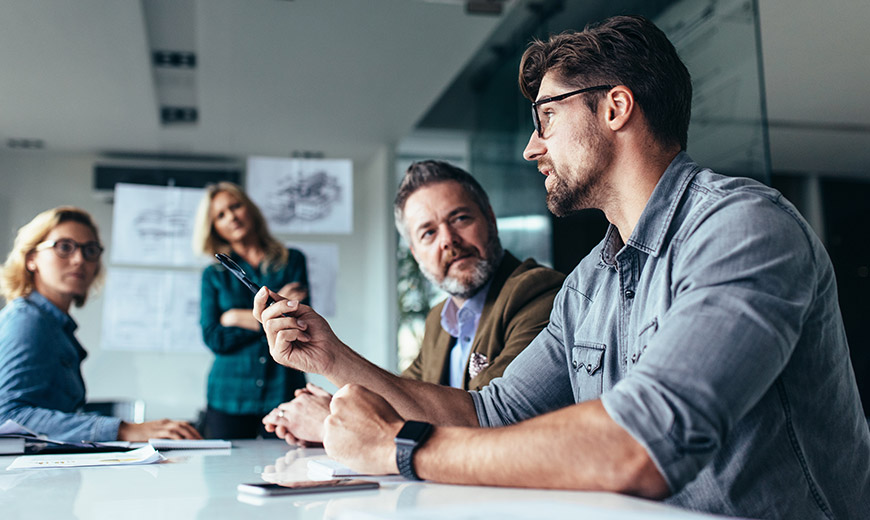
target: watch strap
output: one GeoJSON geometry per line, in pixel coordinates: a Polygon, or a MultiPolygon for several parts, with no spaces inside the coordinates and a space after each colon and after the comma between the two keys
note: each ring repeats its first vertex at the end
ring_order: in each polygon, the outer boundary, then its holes
{"type": "Polygon", "coordinates": [[[396,460],[399,472],[405,479],[418,481],[421,480],[413,468],[413,455],[418,445],[400,444],[396,444],[396,460]]]}
{"type": "Polygon", "coordinates": [[[426,422],[414,421],[407,421],[395,439],[396,451],[396,463],[400,474],[407,479],[412,480],[421,480],[414,469],[413,464],[413,456],[416,450],[427,440],[431,433],[432,429],[432,425],[426,422]]]}

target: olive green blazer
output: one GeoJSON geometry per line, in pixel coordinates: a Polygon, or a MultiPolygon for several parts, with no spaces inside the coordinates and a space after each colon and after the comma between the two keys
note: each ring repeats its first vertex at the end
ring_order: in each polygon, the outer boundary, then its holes
{"type": "MultiPolygon", "coordinates": [[[[554,299],[564,280],[566,275],[540,265],[530,258],[522,262],[506,251],[490,286],[474,338],[469,358],[466,362],[463,389],[478,390],[503,373],[512,360],[547,326],[554,299]]],[[[427,317],[421,349],[413,363],[402,373],[402,377],[442,384],[449,384],[449,357],[456,340],[441,327],[441,312],[446,300],[433,307],[427,317]]]]}

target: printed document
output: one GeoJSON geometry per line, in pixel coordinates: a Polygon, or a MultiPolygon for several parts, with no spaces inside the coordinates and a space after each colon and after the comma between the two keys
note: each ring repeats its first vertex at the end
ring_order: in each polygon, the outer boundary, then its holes
{"type": "Polygon", "coordinates": [[[132,451],[120,452],[111,452],[76,454],[40,455],[19,456],[8,466],[6,470],[21,469],[100,466],[133,465],[149,464],[159,462],[166,459],[156,450],[150,445],[132,451]]]}

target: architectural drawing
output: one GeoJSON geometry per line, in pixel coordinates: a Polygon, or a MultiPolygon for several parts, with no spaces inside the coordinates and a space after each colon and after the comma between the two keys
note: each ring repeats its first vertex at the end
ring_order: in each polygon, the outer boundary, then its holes
{"type": "Polygon", "coordinates": [[[176,239],[191,235],[189,211],[173,208],[165,207],[163,208],[147,208],[135,216],[132,223],[136,233],[141,239],[150,240],[176,239]]]}
{"type": "Polygon", "coordinates": [[[273,233],[350,233],[352,229],[352,163],[348,160],[289,159],[262,157],[252,157],[248,159],[247,176],[247,193],[261,209],[273,233]]]}
{"type": "Polygon", "coordinates": [[[201,275],[199,271],[141,269],[112,267],[108,269],[103,298],[103,320],[101,340],[101,348],[108,350],[119,350],[173,352],[205,352],[206,348],[202,340],[199,321],[200,311],[200,289],[201,275]],[[131,296],[135,296],[136,310],[131,313],[129,304],[131,296]]]}
{"type": "Polygon", "coordinates": [[[111,250],[111,262],[115,264],[188,267],[202,267],[209,259],[196,257],[192,249],[193,222],[197,206],[204,193],[202,189],[124,184],[118,184],[115,189],[111,250]]]}
{"type": "Polygon", "coordinates": [[[295,178],[286,178],[281,180],[282,185],[271,195],[267,211],[273,220],[280,224],[288,224],[297,219],[301,221],[314,221],[321,220],[327,217],[336,205],[340,203],[341,187],[337,179],[325,171],[319,171],[311,175],[305,176],[301,175],[295,178]]]}

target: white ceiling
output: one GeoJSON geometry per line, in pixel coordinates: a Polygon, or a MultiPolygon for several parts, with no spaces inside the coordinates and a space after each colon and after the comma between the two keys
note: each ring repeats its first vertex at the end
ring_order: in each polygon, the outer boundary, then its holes
{"type": "MultiPolygon", "coordinates": [[[[0,8],[0,140],[4,145],[10,137],[43,139],[46,149],[236,155],[288,155],[295,151],[315,151],[330,156],[361,158],[407,134],[499,22],[499,17],[466,14],[462,3],[392,0],[168,0],[162,5],[193,3],[197,63],[195,86],[200,122],[193,126],[160,127],[146,23],[140,0],[2,0],[0,8]]],[[[180,18],[192,11],[179,6],[180,18]]]]}
{"type": "MultiPolygon", "coordinates": [[[[288,155],[296,151],[322,152],[327,157],[365,158],[380,146],[397,141],[407,134],[506,17],[467,15],[459,0],[158,0],[165,5],[192,4],[197,60],[195,91],[201,121],[194,126],[163,127],[159,124],[146,21],[140,0],[1,0],[0,13],[0,148],[11,138],[41,138],[48,150],[110,151],[223,155],[288,155]]],[[[870,173],[870,103],[867,85],[870,78],[870,33],[864,26],[870,18],[870,3],[866,0],[759,0],[772,162],[775,171],[870,173]]],[[[526,0],[508,2],[509,12],[526,0]]]]}

